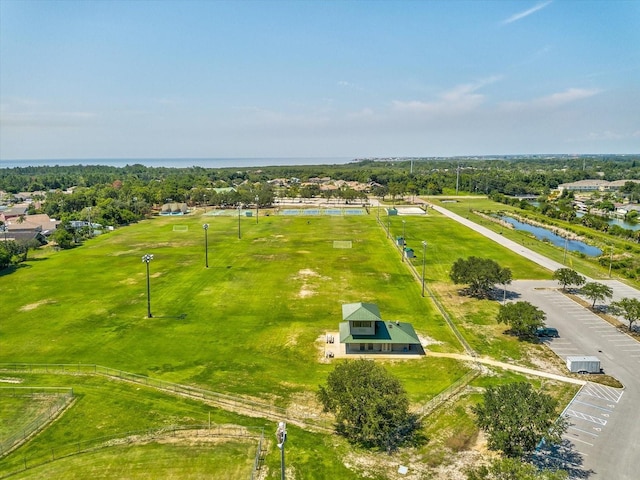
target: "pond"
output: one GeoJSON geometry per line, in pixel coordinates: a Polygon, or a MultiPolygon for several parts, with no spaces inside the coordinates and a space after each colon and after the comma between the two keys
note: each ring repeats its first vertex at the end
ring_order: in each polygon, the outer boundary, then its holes
{"type": "Polygon", "coordinates": [[[515,229],[531,233],[539,240],[545,240],[557,246],[564,248],[566,247],[568,251],[578,252],[593,257],[601,255],[602,251],[598,248],[577,240],[567,240],[563,237],[552,232],[546,228],[535,226],[521,222],[507,216],[501,216],[500,219],[513,225],[515,229]]]}
{"type": "MultiPolygon", "coordinates": [[[[622,228],[629,230],[634,230],[632,231],[640,230],[640,223],[629,223],[623,219],[617,218],[610,218],[606,220],[609,225],[616,225],[622,228]]],[[[585,215],[581,212],[576,212],[576,216],[579,218],[585,215]]]]}

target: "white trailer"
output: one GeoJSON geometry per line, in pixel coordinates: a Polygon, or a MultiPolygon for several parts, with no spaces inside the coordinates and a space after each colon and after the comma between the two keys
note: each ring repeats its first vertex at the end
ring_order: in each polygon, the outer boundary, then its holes
{"type": "Polygon", "coordinates": [[[568,356],[566,359],[566,365],[570,372],[575,373],[600,373],[601,371],[600,361],[598,357],[594,356],[568,356]]]}

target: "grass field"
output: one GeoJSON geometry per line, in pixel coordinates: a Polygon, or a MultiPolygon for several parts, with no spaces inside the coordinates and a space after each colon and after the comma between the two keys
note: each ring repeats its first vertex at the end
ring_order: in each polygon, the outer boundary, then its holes
{"type": "MultiPolygon", "coordinates": [[[[0,304],[0,362],[67,363],[91,363],[220,392],[256,398],[274,405],[318,409],[313,394],[333,367],[322,361],[323,333],[337,330],[343,303],[363,301],[377,303],[384,319],[412,322],[418,334],[435,342],[430,349],[460,353],[461,346],[428,298],[421,298],[421,284],[413,277],[391,241],[404,230],[408,245],[416,250],[415,267],[421,271],[421,240],[428,241],[425,277],[430,288],[439,295],[476,351],[500,358],[520,358],[522,346],[495,324],[496,302],[461,301],[447,279],[450,266],[457,258],[475,255],[492,258],[513,270],[514,278],[550,278],[550,273],[438,214],[421,217],[390,217],[391,240],[374,216],[261,217],[241,219],[239,239],[237,217],[158,217],[90,240],[82,247],[67,251],[40,253],[16,271],[0,276],[3,300],[0,304]],[[152,319],[147,317],[146,272],[141,255],[154,254],[150,269],[152,319]],[[208,222],[208,268],[205,268],[204,232],[201,223],[208,222]],[[351,242],[352,248],[335,248],[335,242],[351,242]]],[[[276,431],[274,423],[221,411],[193,400],[179,399],[153,390],[89,376],[15,374],[26,385],[73,386],[78,398],[70,411],[19,452],[2,461],[17,465],[24,455],[40,455],[55,445],[176,423],[201,423],[211,414],[215,423],[227,423],[276,431]]],[[[349,448],[339,439],[292,428],[291,463],[299,478],[362,478],[344,467],[342,457],[349,448]]],[[[467,372],[470,367],[451,359],[427,357],[419,360],[386,362],[387,368],[401,380],[416,406],[429,400],[467,372]]],[[[112,451],[55,462],[56,468],[84,471],[83,463],[110,464],[112,451]]],[[[264,463],[276,479],[279,455],[271,448],[264,463]]],[[[160,447],[151,444],[138,447],[130,454],[134,459],[160,447]]],[[[145,479],[132,470],[114,476],[145,479]]],[[[169,465],[181,454],[167,452],[169,465]]],[[[205,470],[209,460],[196,460],[205,470]]],[[[467,431],[468,425],[461,421],[461,432],[467,431]]],[[[1,419],[13,418],[3,410],[1,419]]],[[[247,446],[230,446],[243,452],[247,446]]]]}

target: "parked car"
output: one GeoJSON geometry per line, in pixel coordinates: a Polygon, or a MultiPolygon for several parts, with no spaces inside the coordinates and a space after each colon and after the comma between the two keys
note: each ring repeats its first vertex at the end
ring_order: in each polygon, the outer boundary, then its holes
{"type": "Polygon", "coordinates": [[[546,327],[541,327],[536,330],[536,336],[541,337],[551,337],[558,338],[559,336],[558,330],[556,328],[546,327]]]}

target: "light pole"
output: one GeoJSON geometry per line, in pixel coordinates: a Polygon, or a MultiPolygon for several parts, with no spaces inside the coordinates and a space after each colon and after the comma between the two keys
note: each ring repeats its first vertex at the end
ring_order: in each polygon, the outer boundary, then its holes
{"type": "Polygon", "coordinates": [[[405,229],[406,221],[404,220],[402,220],[402,227],[403,225],[402,234],[401,256],[401,261],[404,262],[405,250],[406,243],[405,236],[405,229]]]}
{"type": "Polygon", "coordinates": [[[258,224],[259,210],[259,196],[257,195],[255,196],[256,206],[256,224],[258,224]]]}
{"type": "Polygon", "coordinates": [[[150,303],[150,283],[149,264],[153,258],[153,254],[146,254],[142,256],[142,262],[146,264],[147,284],[147,302],[148,318],[152,318],[151,308],[150,303]]]}
{"type": "Polygon", "coordinates": [[[241,239],[241,225],[240,220],[241,210],[241,206],[239,203],[238,208],[238,239],[241,239]]]}
{"type": "Polygon", "coordinates": [[[566,263],[566,259],[568,243],[568,237],[565,237],[564,253],[563,256],[563,265],[567,264],[566,263]]]}
{"type": "Polygon", "coordinates": [[[209,267],[208,262],[208,231],[209,225],[205,223],[204,225],[203,223],[203,227],[205,234],[205,265],[207,269],[209,267]]]}
{"type": "Polygon", "coordinates": [[[610,259],[609,266],[608,277],[611,278],[612,265],[613,251],[613,246],[610,246],[610,259]]]}
{"type": "Polygon", "coordinates": [[[284,448],[287,435],[286,426],[286,422],[279,422],[276,434],[277,441],[277,445],[281,452],[281,480],[285,480],[285,459],[284,448]]]}
{"type": "Polygon", "coordinates": [[[422,276],[422,297],[426,296],[425,295],[425,275],[426,255],[426,251],[427,243],[426,241],[422,241],[423,251],[423,255],[422,276]]]}

